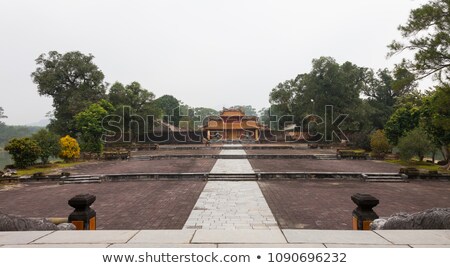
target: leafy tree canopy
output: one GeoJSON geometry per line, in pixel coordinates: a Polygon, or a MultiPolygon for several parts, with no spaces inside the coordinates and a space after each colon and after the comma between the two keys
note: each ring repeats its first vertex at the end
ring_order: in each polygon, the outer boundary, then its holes
{"type": "Polygon", "coordinates": [[[400,152],[400,157],[404,160],[409,160],[416,155],[419,159],[419,161],[423,161],[424,156],[433,150],[433,145],[427,133],[422,128],[416,128],[408,132],[404,136],[399,139],[398,148],[400,152]]]}
{"type": "MultiPolygon", "coordinates": [[[[3,118],[7,118],[8,117],[4,114],[4,110],[1,106],[0,108],[0,120],[3,118]]],[[[0,126],[1,125],[4,125],[4,122],[0,121],[0,126]]]]}
{"type": "Polygon", "coordinates": [[[424,102],[421,108],[421,116],[422,120],[421,125],[433,139],[436,145],[441,147],[445,158],[448,162],[450,158],[450,92],[450,86],[447,85],[437,86],[435,91],[428,96],[424,98],[424,102]]]}
{"type": "MultiPolygon", "coordinates": [[[[347,62],[340,65],[332,57],[323,57],[312,60],[312,70],[308,73],[300,74],[294,79],[285,81],[273,89],[270,95],[271,110],[274,110],[276,115],[292,115],[295,119],[295,123],[300,124],[303,118],[308,114],[324,115],[326,105],[333,105],[335,114],[351,114],[357,106],[361,103],[360,94],[365,85],[366,69],[347,62]]],[[[279,124],[284,124],[282,119],[279,124]]]]}
{"type": "Polygon", "coordinates": [[[79,113],[75,117],[76,127],[80,130],[81,134],[80,138],[82,142],[80,144],[81,151],[88,152],[101,153],[103,147],[103,143],[101,139],[102,135],[104,132],[103,124],[103,120],[110,112],[114,108],[111,104],[104,100],[100,101],[100,102],[92,104],[85,110],[79,113]]]}
{"type": "Polygon", "coordinates": [[[401,41],[394,41],[389,45],[390,51],[389,55],[393,55],[405,51],[412,51],[414,55],[413,59],[405,61],[405,66],[421,78],[431,75],[435,75],[441,82],[448,82],[450,78],[450,0],[433,0],[416,9],[412,10],[406,24],[397,27],[403,38],[401,41]]]}
{"type": "Polygon", "coordinates": [[[34,133],[31,137],[32,140],[36,141],[37,145],[40,147],[41,151],[39,155],[40,159],[41,159],[42,163],[46,164],[49,162],[49,158],[52,157],[57,157],[60,151],[59,140],[59,136],[51,132],[44,128],[37,131],[39,132],[34,133]]]}
{"type": "Polygon", "coordinates": [[[386,135],[389,140],[392,144],[397,145],[400,138],[407,132],[419,126],[420,112],[420,108],[409,103],[397,108],[385,125],[385,129],[386,135]]]}
{"type": "Polygon", "coordinates": [[[257,116],[257,112],[255,108],[254,108],[250,105],[236,105],[229,108],[234,109],[239,109],[243,111],[244,112],[246,116],[257,116]]]}
{"type": "Polygon", "coordinates": [[[14,138],[7,143],[4,150],[8,151],[14,161],[15,165],[19,168],[25,168],[34,164],[34,163],[39,157],[41,153],[41,149],[35,141],[29,138],[14,138]]]}
{"type": "Polygon", "coordinates": [[[179,113],[179,109],[178,109],[181,103],[174,97],[170,95],[163,95],[155,100],[154,103],[155,106],[162,111],[163,118],[164,122],[173,124],[178,127],[181,116],[179,113]]]}
{"type": "Polygon", "coordinates": [[[36,60],[37,68],[31,75],[34,83],[38,85],[38,91],[40,95],[53,97],[54,117],[51,122],[50,128],[59,134],[76,133],[73,116],[85,109],[91,104],[96,102],[105,97],[106,86],[103,81],[104,75],[93,62],[94,56],[90,55],[85,55],[78,51],[61,54],[56,51],[50,51],[49,53],[40,55],[36,60]]]}
{"type": "Polygon", "coordinates": [[[370,144],[372,151],[373,155],[376,157],[384,157],[384,154],[388,153],[390,149],[390,146],[387,138],[382,130],[376,130],[371,136],[370,144]]]}

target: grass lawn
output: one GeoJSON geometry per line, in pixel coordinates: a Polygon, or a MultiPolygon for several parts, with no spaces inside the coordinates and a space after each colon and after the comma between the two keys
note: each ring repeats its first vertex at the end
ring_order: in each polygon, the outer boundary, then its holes
{"type": "Polygon", "coordinates": [[[17,169],[17,174],[18,176],[31,175],[35,173],[41,172],[45,174],[45,173],[49,173],[57,169],[60,169],[69,167],[77,165],[81,163],[82,162],[72,162],[68,163],[60,162],[54,162],[56,163],[51,163],[46,165],[42,165],[42,164],[29,167],[25,169],[17,169]]]}
{"type": "Polygon", "coordinates": [[[399,160],[384,160],[389,163],[393,163],[408,167],[412,167],[416,168],[420,170],[433,171],[438,171],[444,173],[450,173],[450,171],[444,169],[440,166],[432,163],[416,161],[414,160],[409,161],[399,160]]]}

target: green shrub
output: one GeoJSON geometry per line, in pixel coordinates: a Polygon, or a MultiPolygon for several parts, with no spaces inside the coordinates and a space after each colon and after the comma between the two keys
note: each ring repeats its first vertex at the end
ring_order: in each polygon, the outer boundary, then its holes
{"type": "Polygon", "coordinates": [[[61,147],[61,150],[59,156],[66,162],[72,161],[73,160],[79,158],[80,154],[80,148],[78,142],[73,138],[68,135],[65,135],[67,136],[61,138],[59,142],[61,147]]]}
{"type": "Polygon", "coordinates": [[[371,136],[370,144],[372,151],[372,155],[377,158],[384,158],[384,155],[389,152],[390,148],[390,146],[387,138],[382,130],[376,130],[371,136]]]}
{"type": "Polygon", "coordinates": [[[423,129],[419,128],[415,128],[407,133],[399,139],[398,147],[400,154],[400,158],[403,160],[409,160],[416,155],[422,162],[425,155],[433,150],[433,145],[427,133],[423,129]]]}
{"type": "Polygon", "coordinates": [[[46,129],[41,129],[36,133],[32,135],[32,139],[35,140],[41,149],[40,158],[43,164],[47,164],[48,162],[49,157],[57,157],[60,152],[59,137],[59,136],[51,132],[50,132],[46,129]]]}
{"type": "Polygon", "coordinates": [[[29,138],[14,138],[8,142],[4,149],[10,153],[11,155],[16,167],[20,168],[24,168],[33,165],[34,163],[39,157],[41,153],[41,149],[37,143],[37,142],[29,138]]]}

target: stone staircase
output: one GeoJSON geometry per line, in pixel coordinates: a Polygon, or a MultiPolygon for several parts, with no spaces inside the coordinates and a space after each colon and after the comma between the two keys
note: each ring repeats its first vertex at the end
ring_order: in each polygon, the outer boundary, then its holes
{"type": "Polygon", "coordinates": [[[95,183],[101,183],[101,180],[99,176],[83,175],[72,175],[74,176],[65,177],[61,178],[60,182],[58,183],[63,184],[76,184],[95,183]]]}
{"type": "Polygon", "coordinates": [[[257,175],[254,173],[210,173],[208,176],[208,181],[253,181],[257,180],[257,175]]]}
{"type": "Polygon", "coordinates": [[[367,182],[382,182],[399,183],[403,183],[408,182],[408,176],[404,174],[398,173],[366,173],[361,175],[362,179],[362,181],[367,182]]]}
{"type": "Polygon", "coordinates": [[[337,155],[333,154],[315,154],[314,157],[315,159],[320,160],[338,160],[337,155]]]}

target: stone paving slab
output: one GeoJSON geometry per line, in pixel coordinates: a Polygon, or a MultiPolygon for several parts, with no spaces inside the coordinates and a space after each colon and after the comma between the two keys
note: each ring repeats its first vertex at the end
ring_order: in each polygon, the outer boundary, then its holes
{"type": "Polygon", "coordinates": [[[283,244],[287,242],[285,238],[280,230],[229,230],[225,231],[217,230],[197,230],[191,243],[210,243],[227,244],[231,243],[236,244],[283,244]]]}
{"type": "Polygon", "coordinates": [[[367,231],[339,230],[341,231],[329,230],[302,230],[284,229],[283,232],[286,238],[289,243],[313,243],[336,244],[363,244],[374,245],[393,244],[373,232],[367,231]]]}
{"type": "Polygon", "coordinates": [[[254,173],[254,172],[252,167],[247,159],[217,159],[216,163],[211,170],[210,173],[224,173],[228,174],[239,173],[254,173]]]}
{"type": "Polygon", "coordinates": [[[250,229],[263,229],[267,230],[279,228],[256,182],[252,181],[209,181],[206,185],[183,228],[184,229],[215,229],[219,230],[250,229]]]}
{"type": "Polygon", "coordinates": [[[137,233],[127,244],[137,244],[141,243],[152,244],[189,244],[194,235],[195,230],[142,230],[137,233]]]}
{"type": "Polygon", "coordinates": [[[156,244],[113,244],[108,247],[110,248],[217,248],[217,244],[164,244],[158,243],[156,244]]]}
{"type": "Polygon", "coordinates": [[[375,232],[387,240],[395,244],[399,244],[436,245],[450,245],[450,230],[380,230],[375,232]]]}
{"type": "Polygon", "coordinates": [[[0,245],[0,248],[106,248],[110,246],[110,244],[28,244],[24,245],[8,245],[1,247],[0,245]]]}
{"type": "Polygon", "coordinates": [[[387,245],[373,244],[325,244],[325,247],[330,248],[412,248],[408,245],[391,245],[385,244],[387,245]]]}
{"type": "Polygon", "coordinates": [[[243,147],[243,145],[241,144],[224,144],[221,146],[226,147],[243,147]]]}
{"type": "Polygon", "coordinates": [[[218,244],[218,248],[324,248],[326,247],[322,244],[218,244]]]}
{"type": "Polygon", "coordinates": [[[35,244],[62,244],[66,243],[77,244],[98,244],[121,243],[126,243],[139,232],[137,231],[122,230],[112,231],[98,230],[96,231],[60,231],[54,232],[48,235],[33,242],[35,244]]]}
{"type": "MultiPolygon", "coordinates": [[[[215,230],[198,230],[193,233],[193,239],[188,243],[174,243],[163,236],[169,234],[166,230],[146,232],[145,230],[141,231],[143,235],[139,239],[138,243],[132,242],[132,238],[137,235],[137,231],[66,231],[44,232],[40,231],[18,232],[0,232],[3,247],[38,248],[102,248],[106,247],[117,248],[193,248],[197,247],[214,248],[218,247],[223,248],[283,248],[287,247],[296,248],[320,248],[324,247],[335,248],[394,248],[398,247],[405,248],[411,247],[424,248],[450,248],[449,230],[400,230],[378,231],[391,238],[392,242],[387,240],[373,231],[312,230],[233,230],[229,231],[215,230]],[[417,244],[406,244],[410,242],[417,242],[417,244]],[[430,244],[430,239],[436,244],[430,244]]],[[[181,238],[189,232],[183,230],[174,230],[169,236],[176,237],[178,232],[181,238]]]]}
{"type": "Polygon", "coordinates": [[[227,149],[229,150],[222,150],[220,153],[220,155],[246,155],[246,152],[243,150],[231,149],[227,149]]]}
{"type": "Polygon", "coordinates": [[[27,244],[52,233],[52,231],[35,231],[31,232],[0,232],[0,245],[4,245],[27,244]]]}
{"type": "Polygon", "coordinates": [[[412,244],[408,246],[411,246],[409,247],[416,248],[450,248],[450,245],[420,245],[412,244]]]}

